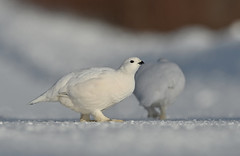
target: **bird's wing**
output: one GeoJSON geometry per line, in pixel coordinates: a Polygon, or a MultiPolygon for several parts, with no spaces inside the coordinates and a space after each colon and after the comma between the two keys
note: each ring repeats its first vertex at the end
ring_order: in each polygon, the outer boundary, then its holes
{"type": "Polygon", "coordinates": [[[95,79],[101,78],[102,75],[113,72],[116,70],[109,68],[91,68],[89,69],[83,70],[79,72],[74,72],[71,77],[65,85],[59,90],[59,94],[65,96],[69,95],[68,94],[68,90],[67,89],[70,85],[71,87],[76,85],[80,83],[83,83],[90,80],[95,79]]]}
{"type": "Polygon", "coordinates": [[[89,80],[97,78],[100,78],[102,74],[103,76],[104,74],[114,72],[114,70],[110,68],[89,68],[91,69],[84,70],[80,72],[76,72],[74,77],[72,79],[71,78],[69,82],[72,86],[73,85],[76,83],[82,83],[89,80]]]}
{"type": "Polygon", "coordinates": [[[180,68],[175,64],[171,63],[172,64],[169,64],[168,70],[165,75],[166,75],[166,79],[168,80],[168,89],[174,89],[178,86],[176,85],[180,85],[177,83],[185,83],[181,81],[183,80],[181,79],[184,79],[184,76],[180,68]]]}

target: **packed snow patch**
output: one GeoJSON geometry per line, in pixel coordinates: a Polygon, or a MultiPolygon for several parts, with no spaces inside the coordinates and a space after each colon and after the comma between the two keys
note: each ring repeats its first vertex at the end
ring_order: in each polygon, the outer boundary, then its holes
{"type": "Polygon", "coordinates": [[[9,155],[28,156],[33,155],[37,156],[44,155],[64,155],[100,155],[104,156],[113,155],[120,156],[124,154],[135,156],[148,155],[178,155],[190,156],[194,155],[198,156],[203,155],[210,156],[222,156],[226,155],[237,156],[240,143],[240,119],[193,120],[165,120],[167,121],[141,120],[137,121],[129,120],[122,123],[116,123],[112,122],[108,123],[97,123],[93,122],[83,123],[73,120],[6,120],[2,119],[0,123],[0,149],[2,155],[9,155]]]}

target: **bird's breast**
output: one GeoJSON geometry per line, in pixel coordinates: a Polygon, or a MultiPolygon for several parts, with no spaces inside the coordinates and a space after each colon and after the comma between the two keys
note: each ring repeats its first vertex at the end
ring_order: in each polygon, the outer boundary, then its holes
{"type": "Polygon", "coordinates": [[[130,96],[134,90],[135,86],[135,83],[134,78],[124,77],[122,77],[119,82],[119,80],[116,81],[114,85],[116,86],[114,87],[118,89],[117,90],[114,94],[113,92],[112,95],[118,102],[122,100],[128,96],[130,96]]]}

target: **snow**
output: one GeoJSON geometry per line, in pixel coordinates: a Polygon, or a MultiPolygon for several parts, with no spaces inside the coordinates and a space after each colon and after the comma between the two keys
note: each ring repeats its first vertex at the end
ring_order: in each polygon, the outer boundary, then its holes
{"type": "Polygon", "coordinates": [[[52,13],[36,8],[21,5],[11,0],[0,0],[0,92],[0,147],[1,155],[26,155],[122,155],[126,154],[131,155],[208,155],[214,156],[227,155],[238,155],[240,142],[239,119],[240,105],[239,107],[240,77],[240,28],[238,20],[228,28],[217,31],[212,31],[204,27],[196,26],[185,28],[169,33],[153,33],[147,32],[139,34],[125,31],[100,22],[70,15],[63,13],[52,13]],[[177,63],[183,70],[186,77],[186,88],[173,105],[169,106],[167,110],[167,116],[169,120],[165,121],[148,120],[146,111],[139,104],[133,95],[122,102],[103,112],[108,117],[128,120],[123,123],[79,123],[79,114],[68,109],[58,103],[45,103],[34,106],[26,105],[32,100],[47,89],[62,76],[70,72],[87,67],[104,66],[116,68],[121,64],[122,60],[133,56],[137,56],[146,62],[155,61],[161,57],[177,63]]]}
{"type": "Polygon", "coordinates": [[[103,156],[110,155],[114,155],[118,156],[123,155],[180,155],[189,156],[194,155],[198,156],[203,155],[226,155],[237,156],[240,143],[240,119],[226,119],[224,120],[178,120],[156,121],[151,120],[145,121],[140,120],[138,121],[129,120],[123,123],[82,123],[72,120],[65,121],[57,120],[42,121],[30,120],[22,120],[2,121],[0,124],[0,149],[2,155],[14,155],[23,156],[34,155],[38,156],[43,155],[98,155],[103,156]]]}

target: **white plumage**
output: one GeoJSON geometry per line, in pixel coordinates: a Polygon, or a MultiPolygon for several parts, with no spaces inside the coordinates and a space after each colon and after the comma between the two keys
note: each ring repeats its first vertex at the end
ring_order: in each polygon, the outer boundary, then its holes
{"type": "Polygon", "coordinates": [[[65,106],[77,112],[81,112],[81,117],[80,121],[90,121],[90,113],[94,117],[96,121],[122,121],[120,120],[112,120],[103,115],[101,111],[119,102],[130,95],[131,95],[135,87],[135,82],[134,78],[135,74],[138,69],[144,62],[137,57],[133,57],[128,59],[121,65],[119,69],[115,70],[110,68],[93,68],[87,69],[77,72],[73,72],[63,77],[59,80],[47,91],[39,97],[31,102],[29,104],[34,104],[40,102],[59,102],[65,106]]]}
{"type": "Polygon", "coordinates": [[[137,73],[136,76],[136,87],[134,93],[137,98],[142,106],[148,111],[148,117],[164,119],[166,119],[166,116],[165,107],[170,104],[174,102],[177,96],[181,93],[184,88],[185,84],[185,79],[184,75],[182,71],[177,64],[171,62],[165,59],[160,59],[156,62],[148,63],[141,67],[137,73]],[[157,110],[160,109],[160,112],[157,110]]]}

